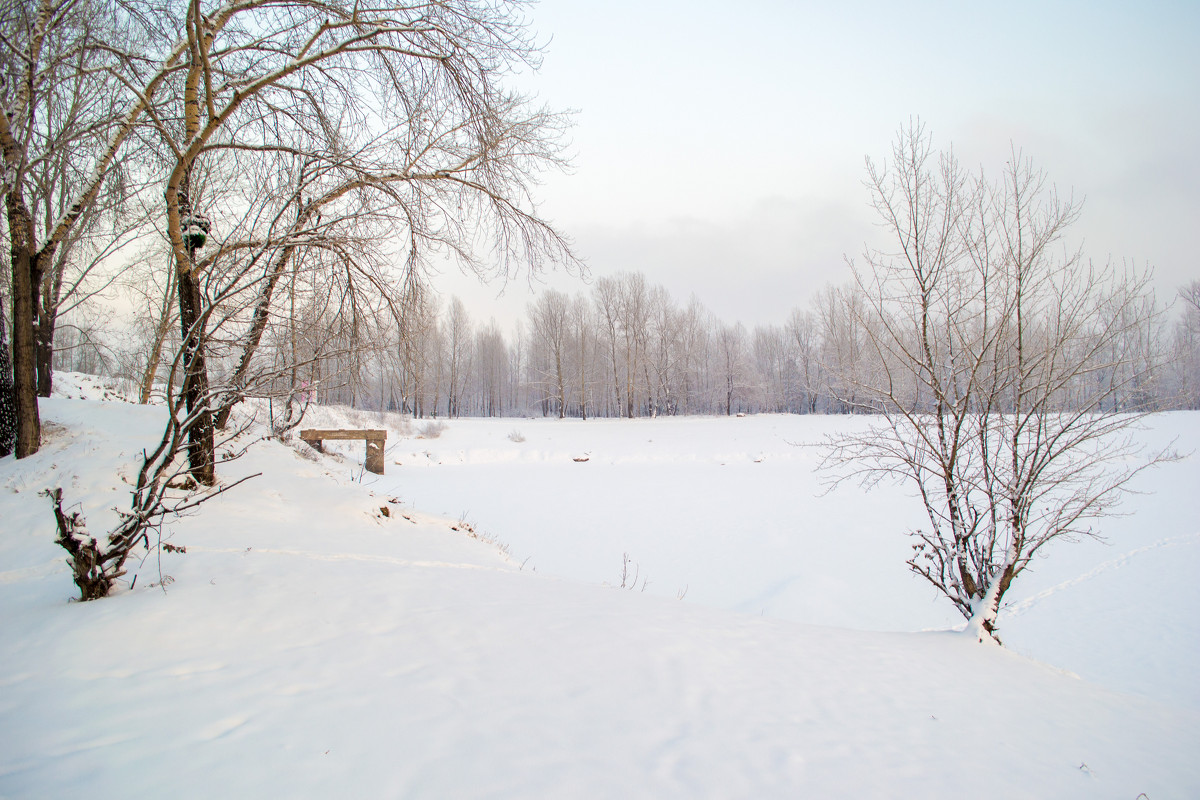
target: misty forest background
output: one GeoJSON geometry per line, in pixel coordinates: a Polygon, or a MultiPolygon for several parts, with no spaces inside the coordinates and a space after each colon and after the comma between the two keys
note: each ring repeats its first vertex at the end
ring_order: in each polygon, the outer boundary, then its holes
{"type": "MultiPolygon", "coordinates": [[[[526,317],[507,330],[480,310],[468,309],[459,298],[424,293],[403,336],[391,316],[356,306],[349,315],[335,297],[312,291],[293,313],[273,321],[261,357],[280,364],[304,364],[298,387],[301,398],[371,410],[401,411],[419,417],[498,416],[635,417],[684,414],[789,413],[851,413],[871,411],[868,392],[856,391],[856,380],[868,384],[883,371],[871,358],[867,338],[854,322],[863,299],[857,286],[824,286],[807,308],[798,308],[783,322],[753,326],[717,319],[695,295],[682,302],[638,272],[599,276],[573,295],[547,288],[529,305],[526,317]]],[[[88,277],[100,286],[66,316],[55,338],[54,368],[121,379],[132,392],[171,367],[162,361],[178,350],[179,325],[171,318],[163,325],[162,292],[147,286],[154,272],[88,277]],[[142,307],[125,317],[115,303],[142,307]]],[[[1200,407],[1200,282],[1193,282],[1170,307],[1150,298],[1144,324],[1128,333],[1119,353],[1105,354],[1106,368],[1079,377],[1073,389],[1081,401],[1101,395],[1106,410],[1148,411],[1200,407]],[[1121,364],[1133,379],[1129,381],[1113,364],[1121,364]]],[[[211,358],[214,374],[233,371],[233,359],[211,358]]],[[[276,386],[268,395],[289,394],[276,386]]]]}

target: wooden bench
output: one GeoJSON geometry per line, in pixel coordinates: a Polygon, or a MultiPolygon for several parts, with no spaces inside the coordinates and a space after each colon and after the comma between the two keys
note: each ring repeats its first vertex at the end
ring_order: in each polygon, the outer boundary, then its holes
{"type": "Polygon", "coordinates": [[[366,448],[365,469],[376,474],[384,475],[384,450],[387,434],[386,430],[312,429],[305,429],[300,432],[300,438],[319,451],[323,452],[321,445],[323,440],[365,440],[366,448]]]}

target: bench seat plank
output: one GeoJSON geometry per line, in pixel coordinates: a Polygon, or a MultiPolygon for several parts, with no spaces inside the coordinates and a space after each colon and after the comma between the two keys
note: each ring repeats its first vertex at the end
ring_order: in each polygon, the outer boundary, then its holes
{"type": "Polygon", "coordinates": [[[301,439],[306,440],[357,440],[386,439],[387,435],[386,430],[314,429],[303,429],[300,434],[301,439]]]}

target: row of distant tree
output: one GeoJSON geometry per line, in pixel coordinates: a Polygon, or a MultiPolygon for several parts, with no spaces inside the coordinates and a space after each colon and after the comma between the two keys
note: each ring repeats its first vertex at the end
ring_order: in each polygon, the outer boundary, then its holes
{"type": "MultiPolygon", "coordinates": [[[[730,414],[742,412],[855,413],[875,411],[875,389],[894,374],[864,328],[865,293],[858,286],[824,287],[807,309],[797,309],[781,324],[745,325],[716,318],[694,297],[680,304],[661,286],[650,286],[641,274],[626,273],[598,278],[589,290],[571,294],[546,290],[529,306],[525,320],[507,335],[492,321],[477,325],[461,301],[453,297],[443,308],[430,301],[422,307],[421,321],[402,344],[365,360],[335,359],[337,371],[325,376],[327,400],[406,411],[418,416],[523,415],[586,417],[631,417],[683,414],[730,414]]],[[[1096,398],[1106,410],[1148,410],[1197,407],[1200,402],[1200,281],[1182,290],[1176,314],[1168,314],[1149,293],[1116,312],[1136,316],[1096,359],[1096,368],[1075,377],[1061,392],[1064,407],[1083,407],[1096,398]]]]}
{"type": "MultiPolygon", "coordinates": [[[[390,318],[379,316],[358,326],[309,308],[294,320],[280,317],[271,323],[262,356],[282,364],[294,360],[304,364],[291,387],[291,373],[263,386],[285,396],[293,389],[320,402],[410,413],[419,417],[493,416],[632,417],[685,414],[788,413],[859,413],[873,411],[874,391],[890,372],[871,344],[862,315],[866,299],[860,286],[824,287],[806,309],[795,309],[783,324],[746,325],[719,320],[694,296],[682,303],[635,272],[601,277],[574,295],[547,289],[528,307],[526,317],[509,331],[472,313],[456,296],[443,302],[429,295],[421,299],[403,338],[390,318]]],[[[1139,322],[1124,329],[1099,360],[1106,362],[1062,388],[1064,404],[1078,406],[1098,396],[1107,410],[1150,410],[1200,407],[1200,283],[1184,287],[1171,308],[1159,307],[1150,293],[1139,301],[1139,322]]],[[[68,323],[61,330],[55,360],[58,368],[105,374],[125,379],[149,400],[152,384],[146,381],[148,341],[155,338],[154,315],[146,315],[130,329],[68,323]]],[[[237,365],[229,358],[215,361],[214,370],[232,371],[237,365]]]]}

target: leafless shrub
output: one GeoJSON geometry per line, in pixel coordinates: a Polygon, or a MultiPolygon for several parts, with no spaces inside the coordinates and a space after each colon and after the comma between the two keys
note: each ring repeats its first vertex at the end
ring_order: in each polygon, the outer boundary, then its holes
{"type": "Polygon", "coordinates": [[[445,423],[441,421],[433,421],[425,424],[420,427],[416,438],[421,439],[436,439],[445,431],[447,427],[445,423]]]}
{"type": "MultiPolygon", "coordinates": [[[[489,545],[493,547],[506,557],[510,557],[510,549],[508,544],[502,542],[490,533],[481,531],[472,523],[467,520],[465,514],[450,526],[452,530],[464,533],[471,538],[489,545]]],[[[524,561],[521,566],[524,567],[524,561]]]]}
{"type": "Polygon", "coordinates": [[[638,590],[645,593],[648,583],[648,577],[642,578],[640,588],[638,583],[640,575],[640,566],[637,562],[633,562],[628,553],[623,553],[622,564],[621,582],[619,588],[631,590],[638,590]]]}

